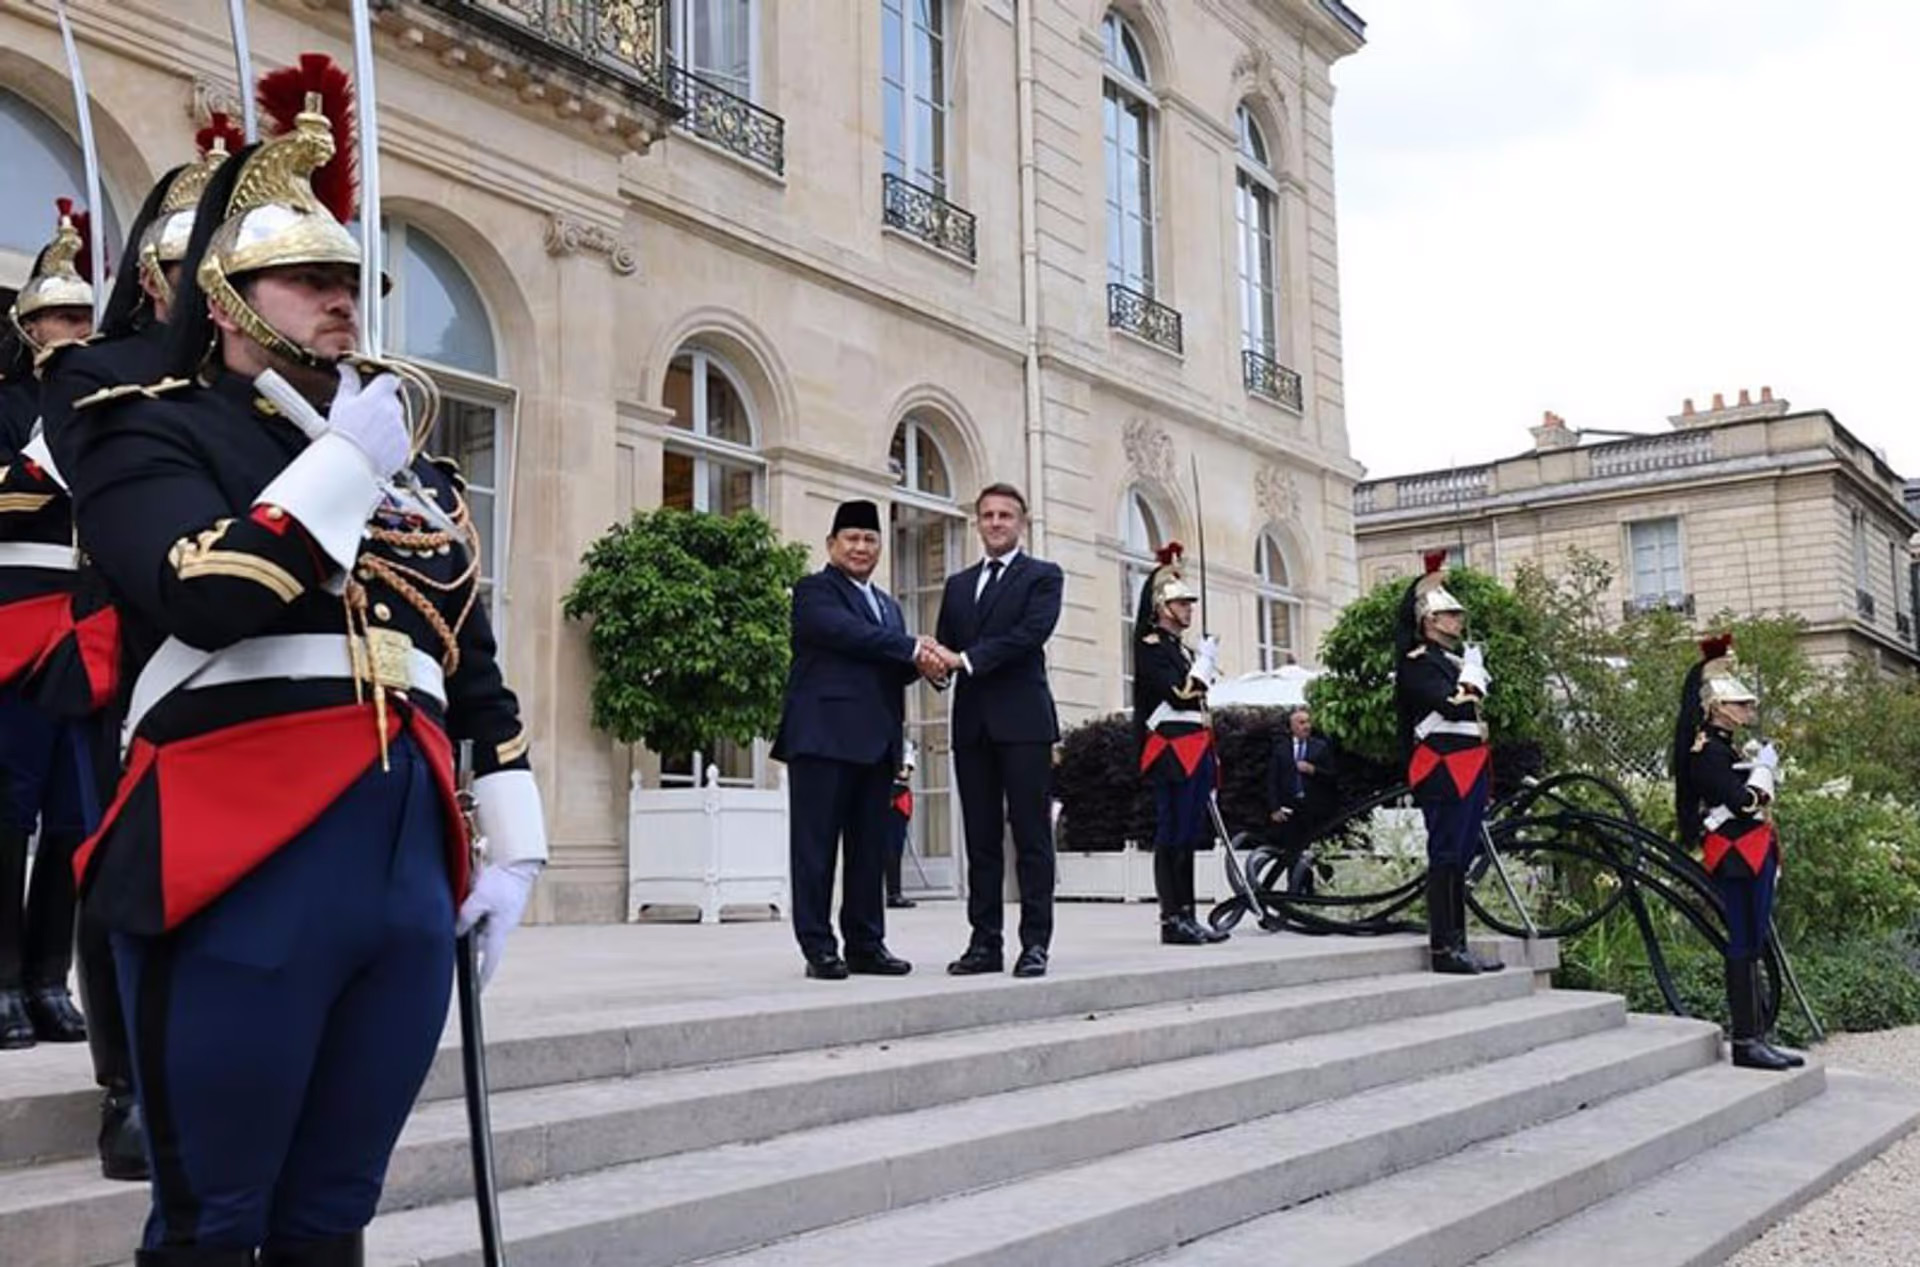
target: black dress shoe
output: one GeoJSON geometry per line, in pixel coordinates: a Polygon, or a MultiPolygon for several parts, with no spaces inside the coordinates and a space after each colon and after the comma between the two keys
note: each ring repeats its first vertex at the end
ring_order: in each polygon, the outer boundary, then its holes
{"type": "Polygon", "coordinates": [[[36,1042],[35,1028],[27,1010],[23,992],[17,989],[0,989],[0,1049],[21,1049],[33,1047],[36,1042]]]}
{"type": "Polygon", "coordinates": [[[808,978],[827,980],[837,980],[846,979],[849,975],[848,963],[836,953],[830,952],[807,955],[805,974],[808,978]]]}
{"type": "Polygon", "coordinates": [[[26,1008],[39,1041],[55,1043],[85,1042],[87,1035],[85,1019],[64,985],[29,988],[26,994],[26,1008]]]}
{"type": "Polygon", "coordinates": [[[1430,961],[1432,971],[1437,974],[1456,975],[1481,975],[1484,970],[1479,961],[1467,953],[1463,948],[1450,947],[1443,950],[1432,950],[1430,961]]]}
{"type": "Polygon", "coordinates": [[[950,975],[962,976],[966,975],[995,974],[1004,971],[1004,962],[1001,950],[972,945],[960,958],[948,964],[947,971],[950,975]]]}
{"type": "Polygon", "coordinates": [[[132,1089],[116,1087],[107,1091],[103,1099],[98,1146],[103,1177],[113,1180],[146,1181],[150,1176],[145,1147],[143,1119],[132,1089]]]}
{"type": "Polygon", "coordinates": [[[885,904],[888,909],[912,909],[917,907],[917,902],[900,894],[890,894],[886,897],[885,904]]]}
{"type": "Polygon", "coordinates": [[[1735,1067],[1774,1071],[1784,1071],[1793,1067],[1788,1058],[1757,1039],[1737,1039],[1732,1042],[1732,1063],[1735,1067]]]}
{"type": "Polygon", "coordinates": [[[1017,978],[1037,978],[1046,975],[1048,967],[1048,951],[1045,946],[1032,945],[1023,948],[1014,966],[1012,975],[1017,978]]]}
{"type": "Polygon", "coordinates": [[[1207,944],[1207,940],[1202,931],[1192,920],[1179,916],[1162,918],[1160,929],[1160,941],[1166,945],[1196,945],[1207,944]]]}
{"type": "Polygon", "coordinates": [[[1805,1058],[1798,1054],[1775,1046],[1770,1042],[1763,1039],[1758,1041],[1789,1068],[1799,1068],[1805,1065],[1805,1058]]]}
{"type": "Polygon", "coordinates": [[[261,1248],[257,1262],[259,1267],[364,1267],[364,1234],[356,1232],[324,1240],[287,1243],[269,1241],[261,1248]]]}
{"type": "Polygon", "coordinates": [[[848,973],[864,975],[901,976],[909,974],[913,968],[911,963],[890,953],[884,945],[857,951],[849,950],[845,960],[848,973]]]}

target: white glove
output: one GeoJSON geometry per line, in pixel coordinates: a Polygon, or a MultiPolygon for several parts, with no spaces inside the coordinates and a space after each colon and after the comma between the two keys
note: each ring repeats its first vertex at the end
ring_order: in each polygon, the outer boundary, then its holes
{"type": "Polygon", "coordinates": [[[1776,777],[1773,766],[1756,764],[1748,775],[1746,786],[1760,792],[1765,800],[1772,800],[1775,794],[1776,777]]]}
{"type": "Polygon", "coordinates": [[[1778,752],[1774,744],[1771,741],[1761,744],[1751,757],[1751,762],[1756,768],[1763,767],[1771,771],[1777,771],[1780,760],[1778,752]]]}
{"type": "Polygon", "coordinates": [[[1189,676],[1210,687],[1218,675],[1219,639],[1214,635],[1208,635],[1202,638],[1194,663],[1190,670],[1189,676]]]}
{"type": "Polygon", "coordinates": [[[456,936],[462,936],[477,929],[480,965],[479,985],[484,989],[499,964],[508,935],[519,923],[535,882],[544,864],[534,859],[505,864],[485,866],[460,909],[456,925],[456,936]]]}
{"type": "Polygon", "coordinates": [[[340,382],[328,414],[328,428],[350,440],[366,458],[378,478],[385,479],[410,465],[411,443],[399,395],[400,381],[394,374],[382,373],[363,386],[356,369],[343,363],[338,368],[340,382]]]}

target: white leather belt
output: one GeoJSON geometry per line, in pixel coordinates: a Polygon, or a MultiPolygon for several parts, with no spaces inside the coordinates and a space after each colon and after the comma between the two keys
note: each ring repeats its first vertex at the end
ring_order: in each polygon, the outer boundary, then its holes
{"type": "MultiPolygon", "coordinates": [[[[354,675],[348,640],[344,634],[297,634],[263,636],[240,641],[211,654],[170,637],[142,670],[134,686],[122,735],[123,753],[147,712],[178,689],[194,690],[253,681],[278,680],[351,680],[354,675]]],[[[441,663],[416,647],[410,647],[407,659],[408,689],[421,691],[445,706],[447,696],[441,663]]]]}
{"type": "Polygon", "coordinates": [[[1706,830],[1711,831],[1716,830],[1734,817],[1733,811],[1725,806],[1717,806],[1711,810],[1704,816],[1703,825],[1706,830]]]}
{"type": "Polygon", "coordinates": [[[1434,734],[1465,736],[1483,740],[1487,733],[1484,723],[1471,721],[1459,721],[1444,719],[1436,712],[1431,712],[1414,727],[1415,739],[1423,740],[1434,734]]]}
{"type": "Polygon", "coordinates": [[[20,567],[67,571],[76,569],[76,552],[73,546],[36,542],[0,542],[0,567],[20,567]]]}
{"type": "Polygon", "coordinates": [[[1200,711],[1175,709],[1163,700],[1148,718],[1146,725],[1147,730],[1157,729],[1161,724],[1169,722],[1205,725],[1207,720],[1206,715],[1200,711]]]}

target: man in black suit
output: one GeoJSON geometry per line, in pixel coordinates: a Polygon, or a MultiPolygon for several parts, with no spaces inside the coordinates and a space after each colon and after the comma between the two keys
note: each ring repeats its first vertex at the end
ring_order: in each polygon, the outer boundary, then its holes
{"type": "Polygon", "coordinates": [[[947,579],[937,623],[935,659],[953,677],[952,748],[966,842],[971,937],[968,950],[947,969],[956,976],[1003,970],[1004,835],[1011,823],[1021,901],[1020,952],[1013,975],[1036,978],[1046,973],[1052,931],[1055,863],[1048,799],[1052,749],[1060,734],[1043,651],[1059,618],[1064,578],[1058,565],[1032,557],[1019,547],[1028,520],[1025,499],[1012,484],[993,484],[976,498],[976,520],[986,557],[947,579]]]}
{"type": "Polygon", "coordinates": [[[789,777],[790,857],[794,929],[810,978],[843,979],[851,973],[904,976],[912,966],[886,950],[882,899],[890,789],[902,756],[905,687],[919,675],[918,663],[932,652],[931,640],[907,635],[898,603],[871,581],[882,550],[880,520],[875,503],[860,499],[839,505],[827,541],[828,565],[797,583],[793,591],[792,660],[783,713],[772,756],[787,763],[789,777]],[[847,952],[841,958],[830,920],[835,863],[843,840],[846,861],[839,927],[847,952]]]}
{"type": "Polygon", "coordinates": [[[1300,705],[1289,711],[1289,733],[1274,744],[1269,766],[1268,796],[1271,821],[1279,825],[1277,834],[1283,847],[1300,848],[1327,818],[1336,803],[1334,756],[1329,740],[1312,732],[1311,711],[1300,705]]]}

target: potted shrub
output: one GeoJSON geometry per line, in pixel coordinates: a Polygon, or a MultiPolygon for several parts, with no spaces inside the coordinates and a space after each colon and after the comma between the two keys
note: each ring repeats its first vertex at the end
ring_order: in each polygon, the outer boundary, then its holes
{"type": "MultiPolygon", "coordinates": [[[[596,670],[591,703],[592,723],[623,743],[640,743],[660,754],[710,753],[721,739],[745,744],[771,734],[778,723],[789,660],[790,589],[807,568],[805,547],[780,541],[769,521],[754,513],[727,517],[665,507],[640,513],[601,536],[583,557],[583,571],[563,602],[566,617],[586,622],[596,670]]],[[[692,788],[644,788],[636,772],[629,792],[628,913],[634,919],[648,906],[694,906],[704,922],[718,920],[723,905],[788,906],[786,789],[721,788],[710,766],[692,788]]]]}

